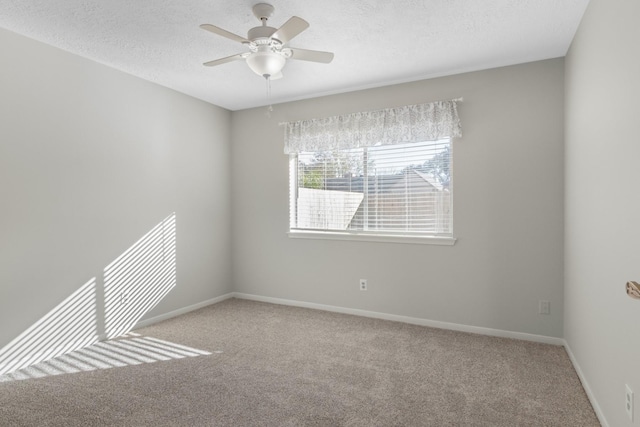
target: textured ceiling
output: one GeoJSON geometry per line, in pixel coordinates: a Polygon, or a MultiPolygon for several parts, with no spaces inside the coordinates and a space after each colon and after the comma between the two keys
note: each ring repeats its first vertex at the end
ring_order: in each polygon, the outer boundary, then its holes
{"type": "Polygon", "coordinates": [[[290,42],[292,47],[335,52],[335,58],[331,65],[289,60],[283,71],[284,78],[272,82],[271,96],[268,100],[265,80],[253,73],[242,60],[214,67],[203,67],[203,62],[247,51],[241,44],[202,30],[200,24],[209,23],[243,36],[249,28],[259,25],[250,8],[260,0],[136,0],[0,0],[0,27],[7,29],[231,110],[236,110],[328,94],[564,56],[570,44],[589,0],[317,0],[271,0],[276,9],[268,25],[277,28],[294,14],[310,22],[310,27],[290,42]]]}

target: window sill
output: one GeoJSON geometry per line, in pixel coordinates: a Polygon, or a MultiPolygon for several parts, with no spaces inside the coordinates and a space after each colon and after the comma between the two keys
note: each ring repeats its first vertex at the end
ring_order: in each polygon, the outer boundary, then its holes
{"type": "Polygon", "coordinates": [[[319,231],[288,231],[289,238],[302,239],[340,240],[355,241],[377,242],[390,243],[398,243],[419,244],[452,246],[456,243],[456,238],[450,237],[422,236],[416,236],[394,235],[346,233],[319,231]]]}

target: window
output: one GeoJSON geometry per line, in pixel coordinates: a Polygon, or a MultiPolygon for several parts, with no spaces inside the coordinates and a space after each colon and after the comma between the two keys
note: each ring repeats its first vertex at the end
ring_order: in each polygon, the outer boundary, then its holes
{"type": "Polygon", "coordinates": [[[286,123],[285,152],[290,158],[290,237],[349,238],[453,244],[452,199],[452,137],[461,136],[460,125],[454,100],[318,119],[286,123]]]}
{"type": "Polygon", "coordinates": [[[291,155],[290,200],[291,205],[290,230],[306,230],[417,236],[452,237],[452,219],[451,144],[449,138],[436,141],[377,146],[331,151],[302,152],[291,155]]]}

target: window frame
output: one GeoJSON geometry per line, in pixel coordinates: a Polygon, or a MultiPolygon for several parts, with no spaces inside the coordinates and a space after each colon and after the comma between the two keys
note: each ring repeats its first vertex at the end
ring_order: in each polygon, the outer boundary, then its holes
{"type": "MultiPolygon", "coordinates": [[[[436,233],[417,232],[413,233],[400,230],[344,230],[291,228],[292,218],[297,214],[298,164],[299,153],[290,153],[289,158],[289,229],[287,234],[289,238],[298,239],[310,239],[356,241],[372,242],[438,245],[450,246],[455,244],[457,239],[453,234],[453,191],[450,197],[452,234],[440,235],[436,233]]],[[[451,175],[449,187],[453,190],[453,138],[448,137],[449,142],[451,175]]],[[[367,169],[367,147],[363,151],[363,164],[365,179],[368,180],[367,169]]],[[[368,210],[367,203],[363,209],[368,210]]],[[[367,193],[363,196],[367,200],[367,193]]]]}

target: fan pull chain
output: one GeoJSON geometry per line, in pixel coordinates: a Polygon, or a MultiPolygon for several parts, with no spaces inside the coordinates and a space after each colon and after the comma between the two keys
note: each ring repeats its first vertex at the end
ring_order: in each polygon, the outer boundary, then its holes
{"type": "Polygon", "coordinates": [[[267,98],[269,104],[267,108],[266,117],[271,118],[271,113],[273,110],[273,108],[271,104],[271,80],[269,75],[265,75],[266,82],[266,86],[267,98]]]}

